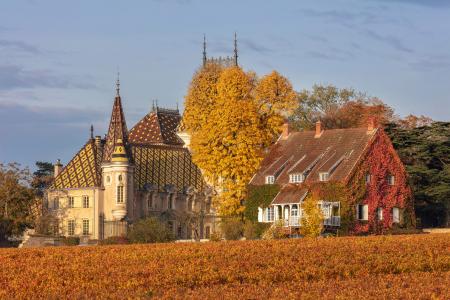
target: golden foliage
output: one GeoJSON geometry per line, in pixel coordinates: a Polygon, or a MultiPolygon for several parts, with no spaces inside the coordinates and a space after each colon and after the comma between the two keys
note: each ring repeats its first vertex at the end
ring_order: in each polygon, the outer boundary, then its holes
{"type": "Polygon", "coordinates": [[[450,292],[450,255],[450,234],[355,237],[320,239],[297,239],[266,241],[232,241],[211,243],[126,245],[82,247],[51,247],[35,249],[0,249],[1,266],[0,271],[0,299],[145,299],[149,298],[166,299],[269,299],[282,297],[293,299],[402,299],[447,299],[450,292]]]}
{"type": "Polygon", "coordinates": [[[221,191],[215,201],[221,214],[230,215],[241,213],[243,209],[241,202],[245,197],[246,187],[251,178],[256,171],[262,158],[262,150],[269,145],[278,135],[280,126],[283,121],[283,113],[293,111],[295,103],[295,94],[288,80],[275,72],[258,81],[255,73],[246,73],[239,67],[222,68],[213,64],[208,65],[195,74],[186,97],[186,110],[182,120],[186,129],[191,135],[191,146],[194,161],[203,171],[209,182],[215,185],[221,191]]]}
{"type": "Polygon", "coordinates": [[[323,220],[324,218],[321,210],[318,205],[318,203],[313,197],[309,196],[305,200],[302,205],[304,217],[301,220],[301,224],[300,231],[301,229],[301,234],[307,237],[319,237],[323,230],[323,220]]]}
{"type": "Polygon", "coordinates": [[[185,109],[183,115],[183,124],[186,130],[192,134],[194,132],[206,122],[209,114],[216,104],[217,94],[217,82],[223,68],[218,64],[212,63],[208,63],[201,69],[194,74],[187,94],[185,98],[185,109]]]}

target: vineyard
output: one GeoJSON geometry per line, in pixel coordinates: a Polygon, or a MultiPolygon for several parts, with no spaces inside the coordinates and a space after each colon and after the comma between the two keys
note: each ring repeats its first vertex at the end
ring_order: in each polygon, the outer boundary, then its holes
{"type": "Polygon", "coordinates": [[[273,298],[303,298],[307,299],[330,298],[353,299],[357,298],[446,299],[450,297],[450,234],[383,236],[331,238],[318,240],[296,239],[275,241],[215,242],[196,244],[168,244],[46,248],[32,249],[0,249],[0,299],[11,298],[120,298],[190,298],[194,299],[229,298],[250,299],[273,298]]]}

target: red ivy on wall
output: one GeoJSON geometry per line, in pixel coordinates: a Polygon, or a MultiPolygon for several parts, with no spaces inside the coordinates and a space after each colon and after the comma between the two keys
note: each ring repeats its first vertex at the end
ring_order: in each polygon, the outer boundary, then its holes
{"type": "Polygon", "coordinates": [[[356,204],[368,204],[368,221],[362,221],[354,220],[354,226],[351,232],[355,234],[369,232],[382,233],[392,228],[393,222],[392,209],[397,206],[401,211],[403,215],[405,225],[413,225],[414,221],[412,192],[408,184],[408,180],[406,171],[400,159],[394,149],[388,136],[380,129],[362,161],[358,166],[348,186],[351,200],[349,199],[354,205],[356,214],[356,204]],[[383,216],[382,220],[378,220],[377,213],[377,207],[381,207],[383,211],[383,216]],[[390,185],[387,178],[391,175],[394,176],[394,184],[390,185]],[[366,174],[370,174],[371,178],[369,183],[366,182],[366,174]]]}

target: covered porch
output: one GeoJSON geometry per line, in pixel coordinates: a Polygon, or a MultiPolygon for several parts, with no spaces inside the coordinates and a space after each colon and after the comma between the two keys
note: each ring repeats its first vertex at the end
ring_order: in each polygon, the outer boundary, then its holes
{"type": "MultiPolygon", "coordinates": [[[[258,208],[258,221],[261,222],[270,223],[280,221],[286,227],[300,227],[302,219],[305,215],[302,208],[302,204],[307,195],[307,190],[295,190],[293,191],[280,191],[269,206],[265,208],[258,208]],[[293,199],[298,199],[297,201],[293,201],[293,199]]],[[[318,205],[324,217],[323,222],[325,227],[340,227],[340,202],[336,201],[328,201],[320,200],[318,205]]]]}

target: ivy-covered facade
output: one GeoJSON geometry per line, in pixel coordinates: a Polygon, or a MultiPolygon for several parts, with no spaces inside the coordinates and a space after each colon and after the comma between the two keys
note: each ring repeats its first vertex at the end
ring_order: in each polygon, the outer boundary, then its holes
{"type": "Polygon", "coordinates": [[[303,216],[302,203],[311,198],[317,202],[324,215],[324,225],[326,230],[337,231],[342,234],[386,233],[397,227],[414,227],[415,222],[412,192],[408,184],[407,173],[389,138],[381,128],[377,128],[371,119],[367,127],[363,128],[324,130],[318,121],[315,131],[291,132],[287,123],[278,141],[270,148],[261,165],[250,184],[249,202],[258,207],[257,218],[259,222],[274,222],[279,220],[292,232],[298,231],[301,225],[303,216]],[[260,201],[256,200],[261,193],[268,190],[267,186],[272,186],[272,198],[269,203],[268,197],[259,197],[260,201]]]}

